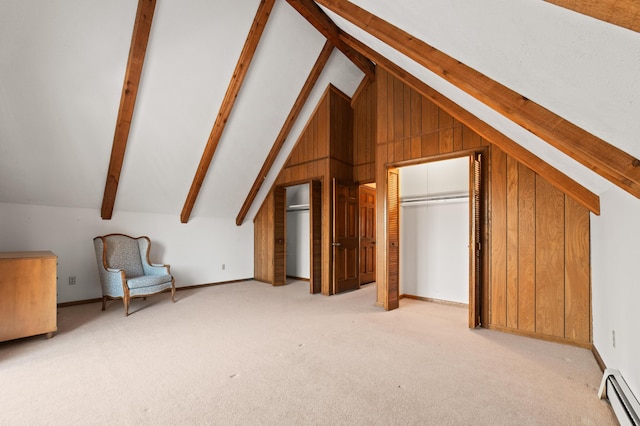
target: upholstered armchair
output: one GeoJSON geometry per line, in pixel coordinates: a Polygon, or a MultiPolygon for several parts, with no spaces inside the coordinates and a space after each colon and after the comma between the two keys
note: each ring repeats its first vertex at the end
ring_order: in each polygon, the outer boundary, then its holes
{"type": "Polygon", "coordinates": [[[169,265],[161,265],[151,264],[149,260],[150,242],[149,238],[145,236],[135,238],[121,234],[111,234],[93,238],[103,296],[102,305],[102,310],[105,311],[107,299],[123,299],[125,310],[125,315],[128,316],[130,299],[136,297],[144,297],[171,289],[171,299],[175,303],[175,281],[171,274],[169,265]]]}

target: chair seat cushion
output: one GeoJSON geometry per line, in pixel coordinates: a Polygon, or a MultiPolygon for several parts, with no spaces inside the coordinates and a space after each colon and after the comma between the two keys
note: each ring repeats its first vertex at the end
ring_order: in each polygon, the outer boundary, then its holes
{"type": "Polygon", "coordinates": [[[150,287],[158,285],[165,283],[169,283],[173,280],[171,275],[142,275],[144,276],[133,277],[127,279],[127,284],[130,289],[136,289],[150,287]]]}

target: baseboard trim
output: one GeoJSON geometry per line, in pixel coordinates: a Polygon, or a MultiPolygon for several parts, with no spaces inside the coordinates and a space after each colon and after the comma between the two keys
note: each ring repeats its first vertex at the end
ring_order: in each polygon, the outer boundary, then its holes
{"type": "Polygon", "coordinates": [[[57,304],[57,307],[60,308],[74,306],[86,304],[97,303],[102,302],[102,298],[96,298],[94,299],[90,299],[75,301],[69,302],[65,302],[57,304]]]}
{"type": "Polygon", "coordinates": [[[244,282],[253,281],[256,279],[252,278],[248,278],[244,279],[242,279],[211,283],[199,284],[187,286],[176,287],[176,291],[195,289],[199,288],[216,286],[244,282]]]}
{"type": "Polygon", "coordinates": [[[308,278],[304,278],[295,276],[287,275],[286,278],[289,279],[301,281],[304,281],[308,282],[311,280],[308,278]]]}
{"type": "MultiPolygon", "coordinates": [[[[230,284],[251,281],[255,280],[252,278],[245,278],[247,279],[242,279],[211,283],[200,284],[187,286],[176,287],[176,291],[188,290],[207,287],[230,284]]],[[[60,308],[88,304],[102,302],[102,298],[96,298],[92,299],[88,299],[76,301],[59,303],[58,302],[57,307],[60,308]]]]}
{"type": "Polygon", "coordinates": [[[594,356],[594,357],[600,368],[603,373],[607,368],[607,367],[594,344],[591,349],[591,350],[594,356]]]}
{"type": "Polygon", "coordinates": [[[511,334],[543,340],[557,343],[566,344],[579,347],[590,350],[594,349],[593,348],[593,344],[589,342],[582,342],[554,336],[547,335],[525,331],[513,329],[507,327],[492,325],[483,325],[483,328],[494,330],[511,334]]]}
{"type": "Polygon", "coordinates": [[[405,298],[422,301],[436,303],[451,306],[464,308],[468,309],[468,304],[457,302],[450,301],[434,298],[424,297],[407,294],[401,294],[399,297],[400,299],[405,298]]]}

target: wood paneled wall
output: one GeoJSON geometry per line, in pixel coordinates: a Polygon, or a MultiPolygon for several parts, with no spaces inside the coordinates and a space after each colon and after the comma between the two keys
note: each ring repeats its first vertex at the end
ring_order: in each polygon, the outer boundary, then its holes
{"type": "Polygon", "coordinates": [[[274,277],[274,250],[275,246],[274,219],[274,201],[273,190],[269,194],[265,199],[254,220],[254,279],[264,282],[273,283],[274,277]]]}
{"type": "Polygon", "coordinates": [[[589,211],[557,189],[543,178],[493,146],[491,150],[491,249],[490,316],[489,325],[499,329],[516,330],[525,334],[536,334],[553,339],[568,340],[577,344],[591,343],[589,211]]]}
{"type": "MultiPolygon", "coordinates": [[[[466,154],[481,150],[488,150],[488,190],[485,195],[488,207],[484,247],[488,247],[486,267],[488,279],[483,288],[484,326],[512,332],[588,346],[591,342],[589,212],[534,172],[494,146],[378,65],[376,75],[377,104],[376,147],[376,174],[378,213],[386,210],[388,166],[466,154]]],[[[385,214],[378,214],[378,257],[377,262],[378,304],[383,304],[387,290],[388,233],[385,214]]]]}
{"type": "MultiPolygon", "coordinates": [[[[321,292],[326,295],[331,294],[331,262],[332,214],[331,179],[335,178],[342,181],[351,182],[353,178],[353,115],[349,98],[331,84],[325,92],[303,131],[273,186],[288,186],[313,181],[320,181],[322,186],[322,207],[321,212],[322,232],[321,253],[322,259],[321,292]]],[[[254,234],[256,239],[268,237],[274,233],[274,219],[272,213],[274,206],[273,189],[265,200],[254,220],[254,234]]],[[[257,250],[267,250],[273,253],[273,237],[270,242],[256,241],[255,271],[261,273],[259,280],[274,283],[274,268],[267,265],[257,265],[258,262],[274,262],[273,255],[258,254],[257,250]]]]}
{"type": "Polygon", "coordinates": [[[429,160],[451,156],[462,155],[487,148],[489,143],[422,95],[390,74],[382,66],[376,66],[376,168],[377,206],[377,304],[384,305],[387,289],[387,272],[388,240],[386,218],[387,182],[387,166],[414,161],[429,160]]]}
{"type": "Polygon", "coordinates": [[[358,183],[370,183],[375,181],[376,115],[376,84],[369,81],[364,88],[352,102],[353,112],[353,143],[354,147],[353,152],[353,173],[354,181],[358,183]]]}

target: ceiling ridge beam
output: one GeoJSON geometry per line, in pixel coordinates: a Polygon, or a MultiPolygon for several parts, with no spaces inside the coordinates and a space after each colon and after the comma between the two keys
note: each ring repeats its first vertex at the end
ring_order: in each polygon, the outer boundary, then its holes
{"type": "Polygon", "coordinates": [[[115,129],[109,165],[106,180],[101,210],[101,218],[108,221],[112,216],[127,143],[140,81],[155,8],[156,0],[139,0],[133,30],[117,119],[115,129]]]}
{"type": "Polygon", "coordinates": [[[339,38],[343,32],[320,8],[313,0],[287,0],[288,3],[296,10],[313,26],[321,33],[365,74],[371,80],[375,80],[375,67],[373,63],[365,57],[348,46],[339,38]]]}
{"type": "Polygon", "coordinates": [[[568,195],[581,205],[597,215],[600,215],[600,200],[598,196],[532,153],[473,114],[449,99],[422,81],[374,50],[345,33],[342,37],[345,42],[402,81],[427,98],[482,137],[502,150],[550,182],[554,186],[568,195]]]}
{"type": "Polygon", "coordinates": [[[586,15],[599,20],[637,32],[640,32],[640,3],[636,0],[607,0],[587,1],[565,0],[544,0],[549,3],[586,15]]]}
{"type": "Polygon", "coordinates": [[[640,198],[640,160],[566,120],[556,114],[451,57],[365,10],[345,0],[316,0],[323,6],[382,41],[496,111],[626,191],[640,198]]]}
{"type": "Polygon", "coordinates": [[[275,0],[261,0],[251,27],[235,68],[230,82],[210,134],[181,213],[181,223],[187,223],[189,219],[212,160],[231,112],[248,70],[275,2],[275,0]]]}
{"type": "Polygon", "coordinates": [[[247,196],[236,218],[236,223],[239,227],[243,222],[264,181],[272,167],[299,115],[313,89],[329,58],[335,46],[328,40],[327,40],[308,76],[301,90],[272,147],[247,196]]]}

